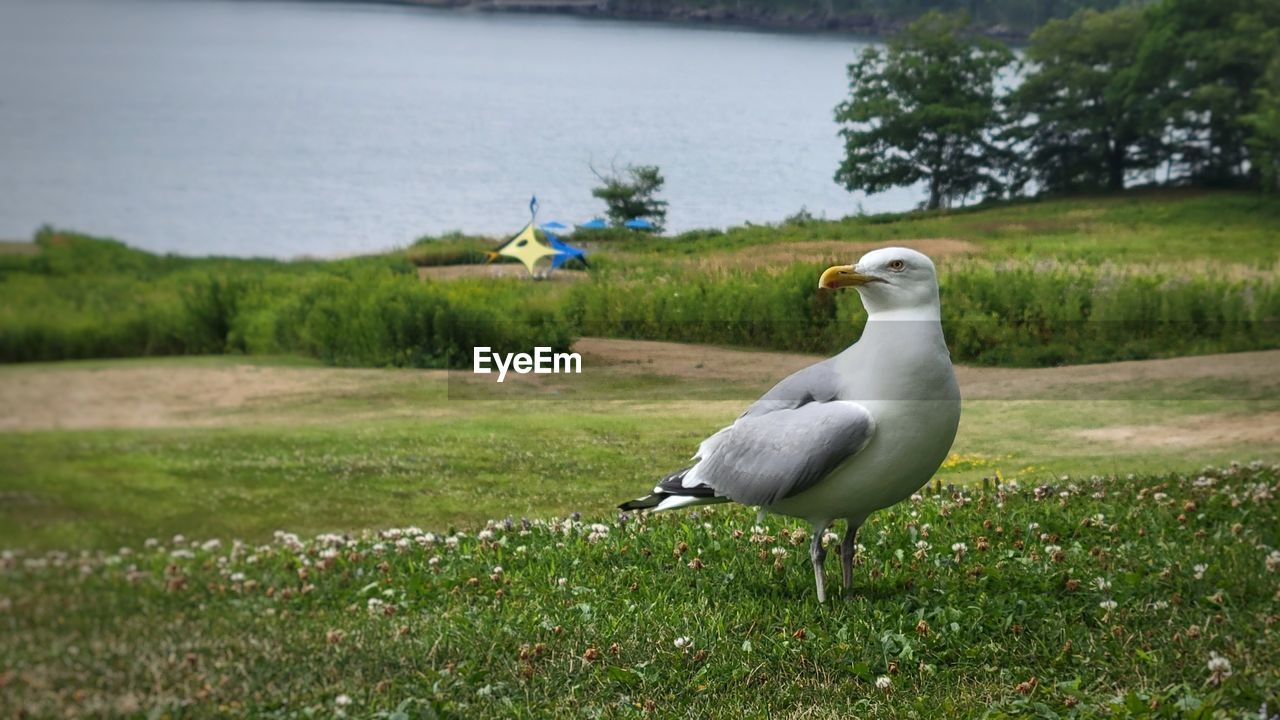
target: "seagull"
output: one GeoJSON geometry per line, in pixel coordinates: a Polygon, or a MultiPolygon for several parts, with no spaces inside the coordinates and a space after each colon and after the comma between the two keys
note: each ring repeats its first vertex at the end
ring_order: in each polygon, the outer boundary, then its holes
{"type": "Polygon", "coordinates": [[[819,289],[856,288],[869,317],[861,337],[844,351],[784,378],[730,424],[700,443],[693,464],[664,477],[649,495],[620,505],[620,509],[658,511],[730,501],[809,521],[813,529],[810,552],[819,604],[826,601],[823,536],[838,518],[848,525],[840,546],[844,588],[851,587],[858,528],[872,512],[895,505],[925,485],[946,458],[955,438],[961,411],[960,394],[941,326],[939,292],[935,267],[927,256],[906,248],[882,248],[866,254],[855,264],[830,267],[819,276],[819,289]]]}

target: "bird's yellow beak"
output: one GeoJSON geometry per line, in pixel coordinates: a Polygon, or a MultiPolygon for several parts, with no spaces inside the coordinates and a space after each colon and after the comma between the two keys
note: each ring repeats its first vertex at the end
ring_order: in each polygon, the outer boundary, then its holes
{"type": "Polygon", "coordinates": [[[822,273],[818,285],[819,289],[834,289],[851,286],[860,286],[872,282],[882,282],[879,278],[857,272],[852,265],[830,267],[822,273]]]}

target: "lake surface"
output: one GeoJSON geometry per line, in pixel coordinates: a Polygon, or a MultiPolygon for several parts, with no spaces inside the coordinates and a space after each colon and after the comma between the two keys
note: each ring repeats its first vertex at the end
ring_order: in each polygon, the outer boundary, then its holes
{"type": "Polygon", "coordinates": [[[867,198],[845,192],[831,180],[842,153],[832,110],[846,93],[845,67],[861,46],[851,38],[778,34],[559,17],[447,11],[380,5],[229,0],[0,0],[0,238],[25,239],[42,223],[116,238],[152,250],[196,254],[293,256],[346,254],[406,245],[418,236],[455,230],[498,235],[513,233],[527,220],[530,194],[539,196],[539,221],[584,222],[604,209],[591,195],[593,165],[659,164],[667,179],[670,230],[780,221],[803,206],[816,216],[911,208],[919,194],[903,190],[867,198]]]}

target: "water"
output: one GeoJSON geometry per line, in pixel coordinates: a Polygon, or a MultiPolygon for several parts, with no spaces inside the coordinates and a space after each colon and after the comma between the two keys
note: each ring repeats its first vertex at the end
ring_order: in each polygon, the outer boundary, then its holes
{"type": "Polygon", "coordinates": [[[540,221],[582,222],[602,212],[590,166],[646,162],[663,168],[671,230],[779,221],[804,206],[816,216],[908,208],[919,195],[906,190],[867,198],[841,190],[832,180],[842,150],[831,111],[846,93],[845,67],[861,45],[849,38],[761,33],[555,17],[444,11],[382,5],[224,0],[0,0],[0,238],[26,238],[41,223],[114,237],[146,249],[193,254],[294,256],[346,254],[406,245],[418,236],[455,230],[498,235],[514,232],[527,220],[529,195],[540,197],[540,221]]]}

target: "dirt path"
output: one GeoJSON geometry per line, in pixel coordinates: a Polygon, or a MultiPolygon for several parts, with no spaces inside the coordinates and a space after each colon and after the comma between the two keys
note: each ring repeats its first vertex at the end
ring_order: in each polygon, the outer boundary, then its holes
{"type": "Polygon", "coordinates": [[[919,251],[936,259],[979,253],[980,247],[972,242],[951,238],[925,238],[882,242],[828,241],[804,241],[753,246],[735,250],[710,252],[694,260],[695,265],[706,269],[737,269],[780,268],[803,262],[817,265],[834,261],[853,262],[866,253],[882,247],[905,247],[919,251]]]}
{"type": "MultiPolygon", "coordinates": [[[[1158,382],[1199,382],[1212,381],[1237,384],[1255,389],[1262,387],[1280,391],[1280,350],[1031,369],[986,368],[959,366],[956,372],[965,398],[977,400],[1075,399],[1103,399],[1118,386],[1138,387],[1158,382]]],[[[730,349],[711,346],[664,342],[582,338],[574,348],[583,354],[586,367],[601,363],[620,373],[660,375],[693,380],[722,380],[744,382],[773,382],[820,359],[813,355],[730,349]]]]}
{"type": "MultiPolygon", "coordinates": [[[[444,380],[444,371],[307,368],[177,361],[172,365],[151,362],[133,365],[86,367],[75,364],[0,367],[0,431],[105,428],[212,427],[248,422],[261,423],[321,422],[331,418],[308,416],[307,406],[325,401],[351,401],[351,418],[431,412],[417,403],[410,411],[387,400],[444,380]]],[[[1160,383],[1214,383],[1217,398],[1236,386],[1267,397],[1280,397],[1280,350],[1160,360],[1038,369],[957,368],[965,400],[1108,399],[1114,394],[1134,398],[1132,389],[1160,383]]],[[[819,359],[810,355],[739,350],[676,343],[584,338],[575,347],[583,356],[584,372],[608,373],[620,377],[655,376],[698,382],[729,382],[762,390],[781,378],[819,359]]],[[[1181,420],[1177,427],[1162,425],[1100,428],[1080,437],[1090,441],[1123,443],[1144,442],[1188,444],[1188,437],[1228,439],[1248,436],[1262,442],[1280,436],[1280,412],[1248,416],[1208,416],[1181,420]]]]}
{"type": "MultiPolygon", "coordinates": [[[[491,279],[496,278],[529,279],[530,275],[523,265],[516,263],[503,263],[499,264],[467,264],[436,266],[423,266],[418,268],[419,280],[449,280],[465,278],[478,278],[491,279]]],[[[576,269],[561,268],[538,280],[548,280],[558,282],[571,282],[587,279],[588,273],[576,269]]]]}
{"type": "MultiPolygon", "coordinates": [[[[355,394],[372,383],[385,380],[389,371],[361,369],[264,367],[246,364],[229,366],[149,365],[134,367],[83,368],[47,366],[38,368],[0,368],[0,431],[108,428],[210,427],[228,425],[230,412],[319,397],[355,394]]],[[[259,422],[272,419],[268,416],[256,418],[259,422]]]]}

